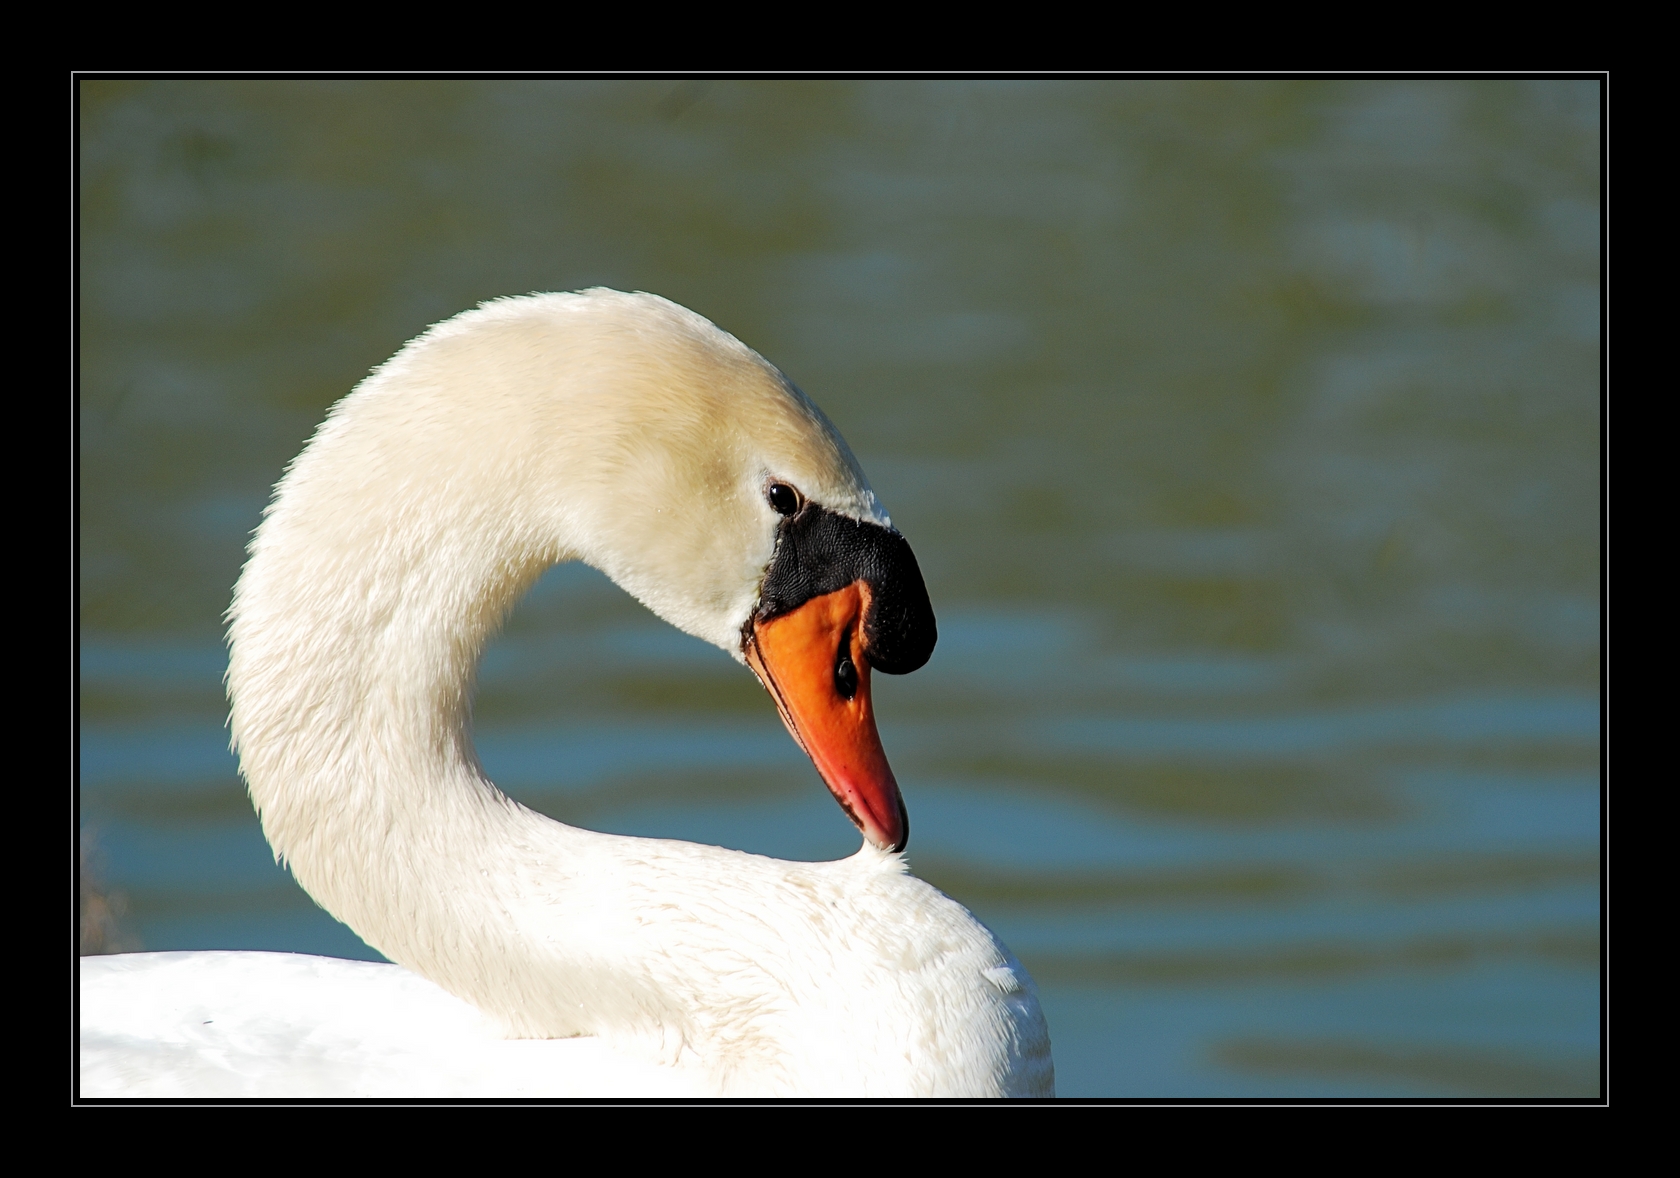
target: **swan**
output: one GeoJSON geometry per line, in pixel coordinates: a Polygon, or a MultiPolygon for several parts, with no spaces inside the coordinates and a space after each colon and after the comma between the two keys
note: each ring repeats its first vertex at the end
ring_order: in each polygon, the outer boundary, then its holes
{"type": "Polygon", "coordinates": [[[964,907],[907,872],[908,813],[876,732],[869,675],[913,671],[930,657],[937,628],[917,564],[834,425],[766,359],[696,313],[654,295],[597,289],[496,299],[427,329],[337,403],[276,486],[228,610],[231,741],[268,843],[308,894],[396,965],[261,953],[157,953],[81,959],[81,1095],[272,1096],[454,1095],[1004,1097],[1054,1094],[1049,1037],[1032,980],[1016,958],[964,907]],[[666,621],[723,649],[750,668],[864,840],[856,855],[833,863],[791,862],[680,841],[615,836],[566,826],[510,800],[489,781],[471,743],[471,696],[479,654],[513,605],[547,567],[575,559],[597,567],[666,621]]]}

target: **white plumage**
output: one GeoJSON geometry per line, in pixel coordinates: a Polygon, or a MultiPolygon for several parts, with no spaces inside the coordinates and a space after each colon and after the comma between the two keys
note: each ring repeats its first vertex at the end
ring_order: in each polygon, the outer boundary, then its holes
{"type": "Polygon", "coordinates": [[[855,460],[827,419],[769,363],[706,320],[655,296],[601,291],[499,300],[439,325],[411,343],[339,404],[280,482],[229,610],[231,724],[242,770],[274,851],[315,899],[403,968],[276,954],[146,954],[82,962],[83,1095],[1049,1095],[1053,1082],[1046,1027],[1026,971],[966,909],[907,873],[901,856],[869,846],[839,863],[792,863],[689,843],[605,835],[563,826],[504,797],[485,776],[470,743],[470,691],[479,654],[509,608],[547,566],[575,558],[596,565],[666,620],[741,657],[742,635],[776,544],[778,516],[764,498],[765,479],[784,480],[833,513],[888,525],[855,460]]]}

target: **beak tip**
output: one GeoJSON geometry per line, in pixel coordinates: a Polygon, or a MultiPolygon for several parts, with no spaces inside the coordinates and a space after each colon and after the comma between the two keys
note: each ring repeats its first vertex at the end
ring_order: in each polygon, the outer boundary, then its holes
{"type": "Polygon", "coordinates": [[[897,814],[896,833],[889,829],[871,830],[864,826],[863,831],[867,842],[883,851],[894,853],[903,852],[908,843],[910,827],[907,809],[901,795],[897,799],[897,814]]]}

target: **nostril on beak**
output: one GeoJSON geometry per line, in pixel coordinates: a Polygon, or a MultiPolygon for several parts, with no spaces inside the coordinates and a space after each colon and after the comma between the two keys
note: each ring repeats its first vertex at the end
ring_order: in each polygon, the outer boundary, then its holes
{"type": "Polygon", "coordinates": [[[834,675],[835,686],[842,698],[849,701],[854,698],[859,686],[859,671],[851,655],[852,641],[852,632],[849,628],[843,635],[839,647],[834,675]]]}

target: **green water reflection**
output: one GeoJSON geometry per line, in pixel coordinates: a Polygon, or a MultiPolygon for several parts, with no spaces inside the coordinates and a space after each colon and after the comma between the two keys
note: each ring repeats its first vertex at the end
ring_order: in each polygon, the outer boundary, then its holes
{"type": "MultiPolygon", "coordinates": [[[[80,423],[81,804],[98,874],[122,902],[121,937],[148,948],[265,947],[370,955],[274,869],[224,750],[219,619],[270,486],[334,400],[425,325],[496,295],[603,285],[662,293],[712,318],[782,366],[838,423],[918,555],[941,620],[941,646],[924,672],[876,686],[883,735],[916,822],[911,862],[996,927],[1043,982],[1064,1094],[1586,1094],[1598,1088],[1599,90],[1585,82],[100,82],[81,86],[80,423]]],[[[519,798],[567,821],[808,858],[847,854],[857,843],[748,675],[720,653],[673,633],[593,572],[562,568],[544,579],[487,657],[476,717],[484,763],[519,798]]]]}

